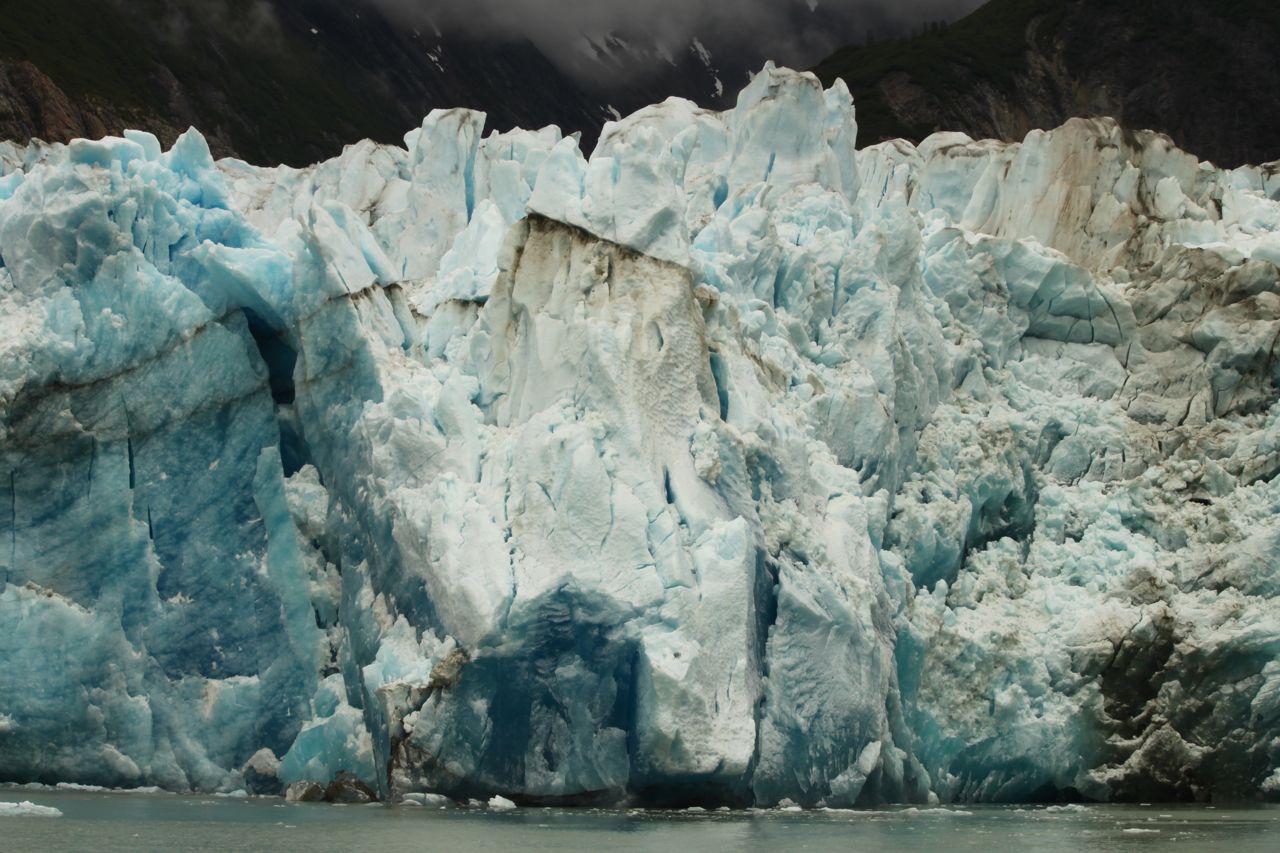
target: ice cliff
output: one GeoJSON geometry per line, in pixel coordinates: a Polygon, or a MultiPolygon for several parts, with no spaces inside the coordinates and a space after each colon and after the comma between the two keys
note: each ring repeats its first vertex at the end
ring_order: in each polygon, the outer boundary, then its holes
{"type": "Polygon", "coordinates": [[[1157,137],[1081,120],[1010,146],[949,134],[855,150],[855,111],[844,87],[768,66],[723,115],[674,99],[610,125],[589,160],[555,129],[482,136],[484,116],[464,110],[434,112],[396,148],[365,143],[304,171],[214,161],[194,130],[165,153],[149,134],[0,151],[0,778],[229,791],[355,773],[389,796],[413,792],[545,802],[855,805],[889,801],[1256,797],[1280,791],[1280,179],[1272,168],[1214,169],[1157,137]]]}

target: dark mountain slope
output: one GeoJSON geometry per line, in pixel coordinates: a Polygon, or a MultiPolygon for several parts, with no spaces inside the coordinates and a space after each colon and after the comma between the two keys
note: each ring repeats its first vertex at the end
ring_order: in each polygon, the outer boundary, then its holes
{"type": "Polygon", "coordinates": [[[7,3],[0,29],[0,138],[64,140],[77,135],[97,136],[131,126],[153,130],[166,141],[191,124],[202,128],[219,154],[235,154],[255,162],[303,164],[335,154],[344,144],[365,137],[394,142],[434,107],[465,105],[488,111],[492,127],[537,126],[553,121],[569,129],[597,129],[607,116],[605,104],[573,83],[530,44],[488,44],[464,38],[430,37],[393,25],[370,8],[336,0],[229,0],[217,4],[158,0],[42,0],[38,3],[7,3]]]}
{"type": "Polygon", "coordinates": [[[1184,148],[1225,167],[1280,159],[1280,75],[1280,5],[1268,0],[992,0],[969,17],[921,37],[842,49],[813,69],[827,82],[843,77],[855,94],[863,141],[900,136],[918,140],[934,130],[962,130],[974,136],[1017,140],[1034,128],[1053,128],[1073,116],[1112,116],[1127,127],[1164,131],[1184,148]]]}
{"type": "MultiPolygon", "coordinates": [[[[383,11],[397,4],[361,0],[0,0],[0,138],[25,141],[36,137],[54,141],[119,132],[127,126],[151,130],[167,142],[191,124],[201,128],[219,155],[235,154],[255,162],[301,164],[332,156],[345,144],[367,137],[395,142],[433,108],[467,106],[488,112],[491,128],[559,126],[567,132],[580,131],[589,150],[606,120],[676,94],[708,107],[725,108],[767,57],[803,65],[867,31],[900,32],[920,9],[894,12],[891,0],[810,3],[806,0],[776,0],[775,28],[754,21],[739,28],[704,25],[705,33],[660,37],[661,26],[605,35],[571,34],[542,43],[514,25],[498,33],[481,28],[442,30],[425,17],[386,17],[383,11]]],[[[930,0],[939,8],[956,0],[930,0]]]]}
{"type": "MultiPolygon", "coordinates": [[[[555,49],[569,54],[555,57],[529,40],[441,31],[425,19],[390,20],[369,0],[42,0],[38,3],[0,2],[0,138],[22,141],[37,137],[52,141],[120,132],[126,126],[152,130],[166,143],[191,124],[202,129],[219,155],[234,154],[254,162],[303,164],[334,155],[346,144],[365,137],[395,142],[433,108],[467,106],[488,112],[490,128],[559,126],[567,132],[580,131],[589,150],[606,119],[677,94],[709,107],[725,107],[770,54],[770,32],[753,41],[708,32],[675,50],[639,35],[568,38],[555,49]]],[[[789,0],[794,32],[808,34],[808,61],[864,28],[856,6],[835,9],[789,0]]]]}

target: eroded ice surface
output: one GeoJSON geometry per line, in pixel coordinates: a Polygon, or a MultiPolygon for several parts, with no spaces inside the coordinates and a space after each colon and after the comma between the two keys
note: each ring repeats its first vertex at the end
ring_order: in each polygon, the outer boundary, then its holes
{"type": "Polygon", "coordinates": [[[362,143],[309,170],[215,163],[195,131],[164,153],[148,134],[0,153],[0,777],[12,780],[230,791],[353,772],[387,794],[429,792],[487,800],[842,805],[890,801],[1250,797],[1275,791],[1280,773],[1280,361],[1280,184],[1273,169],[1215,170],[1156,137],[1080,120],[1009,146],[948,134],[855,150],[855,112],[844,87],[769,66],[723,115],[673,99],[608,127],[590,160],[555,129],[482,136],[483,115],[436,111],[397,148],[362,143]]]}

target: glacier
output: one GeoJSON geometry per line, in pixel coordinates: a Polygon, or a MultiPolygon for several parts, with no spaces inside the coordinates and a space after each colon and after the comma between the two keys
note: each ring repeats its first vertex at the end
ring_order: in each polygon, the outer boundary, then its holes
{"type": "Polygon", "coordinates": [[[397,147],[363,142],[307,170],[214,160],[194,129],[166,152],[149,134],[0,149],[0,570],[0,780],[233,792],[355,775],[390,800],[432,794],[497,802],[848,806],[893,802],[1252,799],[1280,791],[1280,168],[1215,169],[1156,135],[1082,119],[1011,145],[946,134],[855,149],[857,122],[848,89],[768,65],[724,114],[672,99],[609,125],[589,159],[557,129],[485,134],[482,113],[435,111],[397,147]]]}

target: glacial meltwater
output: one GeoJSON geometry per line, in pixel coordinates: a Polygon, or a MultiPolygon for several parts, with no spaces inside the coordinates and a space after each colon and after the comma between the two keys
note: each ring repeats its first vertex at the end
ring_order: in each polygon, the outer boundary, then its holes
{"type": "Polygon", "coordinates": [[[483,808],[364,805],[287,804],[283,800],[9,789],[0,791],[0,853],[43,851],[324,851],[503,851],[527,849],[583,851],[782,851],[937,851],[955,849],[1026,851],[1230,850],[1237,853],[1280,850],[1280,807],[1076,806],[890,808],[863,810],[677,812],[535,808],[495,811],[483,808]],[[4,808],[7,803],[29,803],[37,808],[4,808]],[[47,807],[62,813],[50,817],[47,807]]]}

